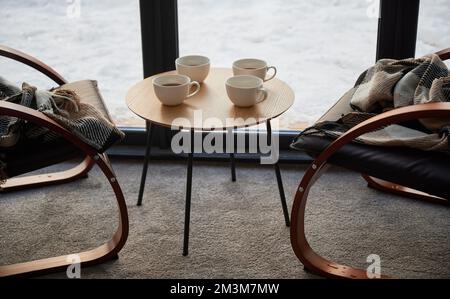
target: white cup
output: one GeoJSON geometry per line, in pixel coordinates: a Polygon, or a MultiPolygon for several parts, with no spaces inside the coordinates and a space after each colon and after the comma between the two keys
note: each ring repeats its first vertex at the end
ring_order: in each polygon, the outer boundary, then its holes
{"type": "Polygon", "coordinates": [[[163,75],[153,79],[153,83],[155,94],[162,104],[169,106],[175,106],[181,104],[184,100],[197,94],[200,90],[200,85],[197,81],[192,81],[189,77],[182,75],[163,75]],[[190,93],[192,86],[196,86],[196,90],[190,93]]]}
{"type": "Polygon", "coordinates": [[[266,90],[263,89],[263,80],[255,76],[249,75],[240,75],[228,78],[225,84],[228,96],[235,105],[239,107],[250,107],[266,99],[268,94],[266,90]]]}
{"type": "Polygon", "coordinates": [[[178,74],[183,75],[190,77],[192,81],[196,81],[201,83],[205,80],[209,73],[210,69],[210,61],[208,57],[196,55],[189,55],[191,56],[186,56],[176,59],[175,63],[178,74]]]}
{"type": "Polygon", "coordinates": [[[236,75],[252,75],[262,79],[265,82],[270,80],[274,78],[277,73],[277,69],[273,66],[269,67],[265,61],[257,59],[242,59],[234,62],[233,65],[233,73],[236,77],[236,75]],[[274,72],[273,75],[267,78],[267,72],[272,68],[274,72]]]}

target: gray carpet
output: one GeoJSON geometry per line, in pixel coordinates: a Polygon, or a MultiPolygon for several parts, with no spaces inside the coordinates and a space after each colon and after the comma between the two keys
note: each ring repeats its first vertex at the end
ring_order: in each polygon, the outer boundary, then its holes
{"type": "MultiPolygon", "coordinates": [[[[237,172],[238,182],[232,184],[228,164],[195,162],[194,169],[190,250],[189,258],[181,256],[185,185],[185,164],[176,162],[153,162],[150,167],[143,207],[135,206],[142,166],[137,160],[112,160],[127,200],[130,218],[130,236],[118,260],[82,270],[82,278],[315,278],[316,276],[306,273],[291,249],[288,229],[284,225],[275,176],[272,168],[249,164],[238,164],[237,172]]],[[[384,194],[367,188],[365,183],[359,175],[333,167],[317,184],[313,190],[307,211],[307,229],[312,247],[328,258],[354,266],[367,267],[366,259],[369,254],[378,254],[381,258],[382,273],[401,278],[450,278],[450,227],[449,208],[384,194]]],[[[69,184],[0,195],[0,263],[4,264],[74,252],[93,247],[108,239],[115,228],[116,212],[112,193],[98,170],[94,169],[89,178],[69,184]]],[[[292,203],[294,192],[305,168],[300,166],[281,165],[289,208],[292,203]]],[[[65,273],[57,273],[46,277],[65,277],[65,273]]]]}

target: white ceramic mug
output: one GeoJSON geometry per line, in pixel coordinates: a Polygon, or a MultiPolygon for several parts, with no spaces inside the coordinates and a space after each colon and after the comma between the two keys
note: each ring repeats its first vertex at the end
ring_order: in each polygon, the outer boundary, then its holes
{"type": "Polygon", "coordinates": [[[196,81],[201,83],[205,80],[209,73],[210,69],[210,61],[208,57],[197,55],[189,55],[191,56],[186,56],[176,59],[175,63],[178,74],[185,75],[191,78],[192,81],[196,81]]]}
{"type": "Polygon", "coordinates": [[[230,99],[236,106],[241,107],[250,107],[266,99],[268,94],[266,90],[263,87],[263,80],[255,76],[251,75],[240,75],[228,78],[225,84],[226,86],[227,93],[230,99]]]}
{"type": "Polygon", "coordinates": [[[236,75],[253,75],[260,78],[265,82],[271,80],[276,76],[277,72],[276,67],[272,66],[268,66],[266,62],[262,60],[256,59],[242,59],[234,62],[233,65],[233,73],[236,77],[236,75]],[[274,71],[273,75],[267,78],[267,73],[271,69],[274,71]]]}
{"type": "Polygon", "coordinates": [[[153,81],[154,90],[156,95],[163,105],[174,106],[181,104],[184,100],[197,94],[200,90],[200,85],[197,81],[193,81],[188,77],[184,75],[161,75],[161,76],[154,78],[153,81]],[[192,86],[196,86],[195,91],[191,92],[192,86]]]}

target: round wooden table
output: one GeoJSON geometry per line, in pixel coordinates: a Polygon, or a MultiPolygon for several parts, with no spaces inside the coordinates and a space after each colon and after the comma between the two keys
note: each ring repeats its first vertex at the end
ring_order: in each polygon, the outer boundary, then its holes
{"type": "MultiPolygon", "coordinates": [[[[219,119],[223,125],[223,129],[230,128],[237,128],[250,126],[265,122],[280,115],[290,108],[294,101],[294,92],[287,84],[276,78],[264,83],[264,87],[268,93],[267,99],[249,108],[240,108],[234,105],[229,99],[226,92],[225,85],[226,79],[232,76],[232,70],[224,68],[212,68],[199,93],[188,99],[183,104],[174,107],[162,105],[155,95],[152,82],[155,77],[162,75],[160,74],[147,78],[133,86],[127,93],[126,100],[129,109],[139,116],[147,121],[164,126],[182,126],[187,129],[201,130],[203,131],[213,129],[208,123],[198,124],[194,122],[194,115],[195,111],[202,111],[202,116],[203,120],[214,118],[219,119]],[[187,128],[184,124],[187,120],[192,124],[187,128]]],[[[175,70],[164,74],[176,74],[175,70]]]]}
{"type": "MultiPolygon", "coordinates": [[[[262,123],[266,123],[269,142],[271,142],[272,130],[270,120],[282,114],[292,106],[295,97],[292,89],[284,82],[276,78],[264,83],[264,88],[268,94],[265,100],[249,108],[242,108],[235,106],[227,96],[225,85],[226,79],[232,76],[232,70],[225,68],[212,68],[207,78],[201,85],[200,92],[188,99],[182,104],[178,106],[164,106],[157,98],[154,92],[152,80],[160,74],[145,79],[131,87],[125,99],[129,109],[146,121],[147,145],[137,205],[141,205],[144,191],[152,140],[152,124],[181,129],[190,130],[192,140],[194,140],[194,132],[222,129],[231,134],[234,129],[256,125],[262,123]],[[201,114],[201,120],[197,119],[201,114]]],[[[188,154],[185,221],[183,255],[188,255],[190,214],[192,181],[192,169],[194,149],[194,143],[191,141],[191,150],[188,154]]],[[[289,217],[279,165],[275,162],[274,166],[286,225],[290,225],[289,217]]],[[[230,153],[232,182],[236,180],[234,153],[230,153]]],[[[176,74],[175,70],[163,74],[176,74]]]]}

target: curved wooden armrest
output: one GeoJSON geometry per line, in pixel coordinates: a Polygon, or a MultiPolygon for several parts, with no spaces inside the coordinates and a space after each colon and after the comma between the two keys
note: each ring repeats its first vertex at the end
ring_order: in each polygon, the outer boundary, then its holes
{"type": "MultiPolygon", "coordinates": [[[[28,182],[28,185],[35,186],[47,185],[48,182],[67,182],[83,176],[90,170],[94,163],[97,164],[109,183],[115,196],[119,212],[119,217],[116,231],[109,241],[95,248],[81,252],[74,253],[79,259],[77,262],[82,266],[91,266],[108,261],[112,259],[117,259],[119,253],[125,244],[128,237],[129,229],[129,222],[126,202],[123,193],[116,176],[108,159],[106,153],[99,153],[93,148],[41,112],[16,104],[3,101],[0,101],[0,115],[6,115],[20,118],[43,126],[58,134],[82,150],[87,156],[85,160],[78,166],[68,171],[50,174],[47,173],[42,176],[36,175],[34,182],[28,182]]],[[[64,255],[20,263],[5,265],[0,265],[0,278],[14,276],[25,276],[48,273],[53,271],[64,270],[73,265],[72,258],[74,254],[68,254],[64,255]]],[[[14,188],[14,182],[11,187],[14,188]]],[[[24,179],[23,177],[17,179],[24,179]]]]}
{"type": "Polygon", "coordinates": [[[64,78],[53,69],[41,61],[35,58],[20,51],[11,48],[6,46],[0,45],[0,56],[4,56],[23,63],[41,72],[54,81],[59,85],[67,84],[67,82],[64,78]]]}
{"type": "MultiPolygon", "coordinates": [[[[372,131],[381,127],[404,121],[415,119],[435,117],[437,118],[450,117],[450,103],[428,103],[395,109],[375,116],[357,125],[348,131],[329,145],[326,149],[322,151],[306,171],[297,190],[293,204],[291,218],[292,223],[291,228],[291,244],[296,255],[305,266],[305,268],[317,274],[333,278],[357,278],[368,279],[366,269],[358,269],[336,263],[329,260],[323,257],[314,251],[308,242],[305,229],[305,209],[310,189],[326,168],[327,159],[346,144],[363,134],[372,131]]],[[[387,278],[383,274],[380,278],[387,278]]]]}
{"type": "Polygon", "coordinates": [[[450,48],[447,48],[435,53],[437,55],[442,59],[440,60],[446,60],[450,59],[450,48]]]}
{"type": "Polygon", "coordinates": [[[69,141],[92,157],[96,155],[97,151],[92,147],[84,142],[76,136],[53,120],[41,112],[21,105],[9,102],[4,101],[0,101],[0,115],[7,115],[15,117],[26,120],[47,128],[58,134],[62,137],[69,141]]]}
{"type": "Polygon", "coordinates": [[[422,104],[404,107],[392,110],[375,116],[357,125],[348,131],[333,142],[315,159],[316,166],[323,165],[330,156],[345,145],[360,136],[364,134],[380,128],[381,127],[416,119],[431,118],[441,118],[450,117],[450,103],[425,103],[427,104],[422,104]]]}

